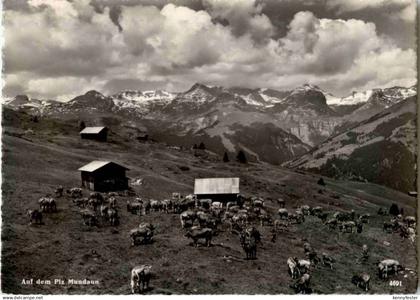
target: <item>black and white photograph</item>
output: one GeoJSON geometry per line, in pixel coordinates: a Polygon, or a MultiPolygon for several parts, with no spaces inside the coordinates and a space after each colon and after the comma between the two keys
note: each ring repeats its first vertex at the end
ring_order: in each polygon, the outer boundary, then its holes
{"type": "Polygon", "coordinates": [[[417,239],[417,18],[418,2],[413,0],[3,0],[1,4],[2,83],[1,126],[1,291],[3,295],[247,295],[414,295],[418,290],[417,239]]]}

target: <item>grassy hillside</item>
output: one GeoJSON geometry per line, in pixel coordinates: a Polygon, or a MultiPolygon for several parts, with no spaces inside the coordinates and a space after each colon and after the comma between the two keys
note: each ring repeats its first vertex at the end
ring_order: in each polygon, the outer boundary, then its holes
{"type": "Polygon", "coordinates": [[[308,173],[299,173],[265,164],[240,165],[235,163],[228,164],[195,156],[193,152],[176,150],[158,143],[139,143],[113,130],[108,143],[79,140],[77,122],[42,119],[35,123],[28,115],[5,110],[3,119],[2,254],[2,291],[8,293],[31,294],[35,293],[50,294],[130,294],[130,271],[135,265],[147,263],[152,264],[155,275],[151,282],[153,294],[288,294],[294,292],[289,287],[291,280],[287,272],[286,260],[290,256],[304,257],[303,243],[308,240],[319,253],[329,252],[336,260],[333,271],[319,265],[313,270],[311,286],[316,293],[364,293],[350,282],[353,273],[365,271],[372,276],[370,293],[415,293],[417,274],[411,271],[416,269],[415,245],[397,235],[382,233],[382,223],[390,218],[375,214],[380,206],[387,210],[394,201],[409,215],[415,214],[415,201],[407,195],[378,185],[326,179],[326,188],[316,184],[319,177],[308,173]],[[263,245],[258,248],[257,261],[246,261],[237,236],[224,229],[213,239],[213,246],[194,248],[181,229],[178,215],[155,212],[143,217],[128,214],[125,208],[127,197],[117,196],[121,224],[115,228],[107,225],[92,228],[84,226],[77,208],[68,197],[58,198],[58,213],[44,215],[46,225],[29,227],[25,209],[37,207],[37,199],[51,192],[60,184],[67,188],[80,185],[80,175],[76,169],[93,159],[109,159],[130,167],[129,178],[142,178],[142,185],[132,186],[140,197],[162,199],[169,197],[172,192],[192,193],[194,178],[205,177],[240,176],[241,194],[265,197],[267,209],[274,215],[278,208],[277,199],[282,197],[286,202],[286,207],[291,210],[302,204],[319,205],[330,211],[355,209],[358,213],[370,213],[373,217],[362,234],[340,234],[336,231],[329,231],[316,217],[308,217],[305,223],[289,227],[289,231],[279,234],[275,244],[270,241],[270,226],[259,228],[263,235],[263,245]],[[403,281],[402,287],[391,287],[387,281],[377,278],[375,262],[385,258],[395,258],[408,269],[392,278],[403,281]],[[129,231],[143,221],[150,222],[156,225],[154,244],[130,247],[129,231]],[[101,284],[92,286],[44,285],[21,285],[23,278],[48,279],[97,279],[101,284]],[[364,242],[371,248],[371,258],[365,266],[356,262],[364,242]],[[190,170],[182,171],[181,166],[188,166],[190,170]]]}
{"type": "Polygon", "coordinates": [[[290,167],[297,168],[336,178],[344,178],[372,182],[405,192],[416,190],[416,147],[417,143],[416,118],[416,97],[411,97],[358,124],[352,128],[325,141],[301,157],[286,164],[290,167]]]}

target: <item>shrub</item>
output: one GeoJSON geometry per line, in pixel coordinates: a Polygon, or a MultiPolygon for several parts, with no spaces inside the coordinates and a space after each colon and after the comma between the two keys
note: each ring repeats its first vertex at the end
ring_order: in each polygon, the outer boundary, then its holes
{"type": "Polygon", "coordinates": [[[227,153],[225,150],[223,158],[223,162],[229,162],[229,158],[227,153]]]}
{"type": "Polygon", "coordinates": [[[84,128],[86,128],[85,122],[84,121],[80,121],[79,124],[79,128],[81,132],[84,128]]]}
{"type": "Polygon", "coordinates": [[[237,161],[241,163],[247,163],[247,159],[245,153],[241,150],[240,149],[237,155],[237,161]]]}
{"type": "Polygon", "coordinates": [[[393,203],[390,208],[389,210],[389,214],[395,216],[397,216],[400,212],[400,211],[397,204],[393,203]]]}
{"type": "Polygon", "coordinates": [[[202,142],[201,142],[198,147],[198,149],[205,150],[206,148],[204,143],[202,142]]]}
{"type": "Polygon", "coordinates": [[[318,183],[320,185],[325,186],[326,185],[322,177],[318,180],[317,184],[318,183]]]}

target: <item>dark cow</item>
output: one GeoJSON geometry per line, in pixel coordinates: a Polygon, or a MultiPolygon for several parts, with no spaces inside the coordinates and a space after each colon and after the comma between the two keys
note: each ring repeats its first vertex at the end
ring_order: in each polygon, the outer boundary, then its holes
{"type": "Polygon", "coordinates": [[[43,224],[42,219],[43,217],[41,212],[35,209],[36,210],[27,210],[27,214],[29,217],[30,223],[32,226],[33,222],[36,224],[43,224]]]}
{"type": "Polygon", "coordinates": [[[310,287],[309,286],[310,282],[310,278],[311,278],[309,274],[305,273],[296,281],[290,287],[294,289],[296,294],[310,294],[312,291],[310,287]]]}
{"type": "Polygon", "coordinates": [[[360,274],[354,275],[350,281],[358,287],[363,289],[367,292],[369,290],[370,276],[370,275],[366,273],[362,273],[360,274]]]}
{"type": "Polygon", "coordinates": [[[185,234],[185,238],[186,237],[193,239],[194,246],[198,248],[198,240],[200,239],[204,239],[205,241],[206,246],[209,247],[211,246],[211,242],[213,235],[213,230],[210,228],[192,228],[185,234]]]}

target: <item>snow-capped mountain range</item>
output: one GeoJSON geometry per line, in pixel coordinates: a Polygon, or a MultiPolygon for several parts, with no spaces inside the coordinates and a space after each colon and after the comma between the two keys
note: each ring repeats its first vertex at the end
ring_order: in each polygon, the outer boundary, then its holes
{"type": "MultiPolygon", "coordinates": [[[[416,86],[408,87],[394,87],[382,89],[374,89],[363,91],[354,91],[352,94],[345,97],[338,97],[322,89],[315,85],[305,84],[292,90],[280,91],[271,89],[263,88],[252,89],[239,87],[227,88],[215,86],[209,86],[198,83],[192,86],[188,91],[179,93],[165,91],[163,90],[149,90],[145,91],[135,90],[125,90],[110,96],[113,100],[114,104],[118,106],[131,108],[140,107],[153,103],[169,104],[174,100],[181,97],[184,102],[192,102],[201,104],[215,100],[215,94],[228,93],[242,100],[248,105],[263,108],[271,108],[275,104],[283,103],[289,96],[304,94],[310,92],[318,92],[322,93],[326,100],[326,104],[331,107],[342,106],[351,106],[366,103],[377,93],[382,93],[382,101],[389,101],[388,106],[394,104],[400,99],[404,99],[417,94],[416,86]]],[[[40,100],[29,97],[25,95],[19,95],[14,97],[3,96],[3,104],[14,106],[40,107],[49,105],[56,101],[50,100],[40,100]]],[[[98,92],[102,97],[107,97],[98,92]]]]}
{"type": "Polygon", "coordinates": [[[161,90],[149,91],[127,90],[108,96],[96,91],[90,91],[64,103],[32,99],[26,96],[4,99],[4,104],[13,109],[18,109],[43,116],[78,119],[84,118],[97,123],[102,123],[111,118],[120,118],[123,125],[145,128],[158,139],[167,142],[187,146],[192,143],[204,141],[210,149],[222,153],[226,151],[233,153],[244,148],[254,159],[280,164],[300,156],[329,138],[346,131],[360,123],[416,94],[416,87],[396,87],[359,92],[355,92],[346,97],[339,98],[314,85],[306,84],[291,90],[279,91],[274,89],[212,86],[197,83],[185,92],[173,93],[161,90]]]}

